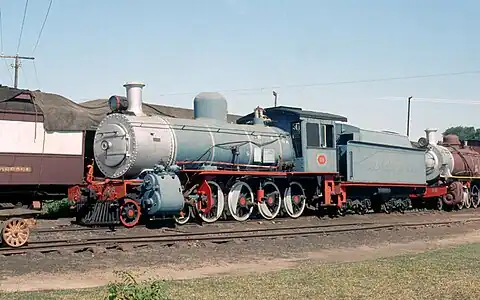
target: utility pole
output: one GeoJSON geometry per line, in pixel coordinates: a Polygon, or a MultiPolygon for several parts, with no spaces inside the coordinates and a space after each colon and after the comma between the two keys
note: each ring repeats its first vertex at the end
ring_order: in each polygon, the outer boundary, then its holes
{"type": "Polygon", "coordinates": [[[0,58],[10,59],[14,59],[14,63],[13,65],[15,73],[14,74],[14,88],[18,88],[18,75],[19,69],[21,65],[21,60],[33,60],[36,58],[32,57],[28,57],[16,55],[15,56],[1,55],[0,54],[0,58]]]}
{"type": "Polygon", "coordinates": [[[277,107],[277,95],[276,91],[273,91],[274,101],[274,107],[277,107]]]}
{"type": "Polygon", "coordinates": [[[410,116],[411,104],[411,100],[413,97],[411,96],[409,97],[408,97],[407,114],[407,120],[406,133],[407,137],[409,137],[410,125],[410,116]]]}

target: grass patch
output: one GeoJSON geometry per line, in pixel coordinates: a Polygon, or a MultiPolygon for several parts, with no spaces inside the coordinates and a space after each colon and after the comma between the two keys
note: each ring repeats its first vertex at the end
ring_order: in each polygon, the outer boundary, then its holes
{"type": "Polygon", "coordinates": [[[471,244],[450,249],[428,252],[418,255],[352,263],[328,264],[315,266],[305,265],[292,269],[277,272],[244,276],[219,277],[203,279],[178,281],[156,281],[137,283],[131,278],[103,288],[84,290],[0,294],[0,299],[20,300],[27,299],[74,299],[78,300],[89,299],[153,299],[220,299],[224,300],[233,299],[316,299],[403,299],[460,299],[464,300],[479,299],[480,289],[477,279],[480,275],[480,244],[471,244]]]}

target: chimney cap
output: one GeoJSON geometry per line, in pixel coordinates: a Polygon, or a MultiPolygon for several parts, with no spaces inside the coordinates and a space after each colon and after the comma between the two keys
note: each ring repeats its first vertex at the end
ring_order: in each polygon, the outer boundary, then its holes
{"type": "Polygon", "coordinates": [[[122,86],[127,87],[144,87],[145,85],[144,83],[136,81],[130,81],[132,82],[127,82],[122,86]]]}

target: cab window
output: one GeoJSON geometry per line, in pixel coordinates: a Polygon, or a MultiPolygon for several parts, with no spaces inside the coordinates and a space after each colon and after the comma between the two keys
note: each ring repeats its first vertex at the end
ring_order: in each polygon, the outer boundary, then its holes
{"type": "Polygon", "coordinates": [[[297,158],[302,157],[303,153],[302,154],[302,149],[301,130],[301,123],[299,122],[293,122],[291,126],[291,134],[294,151],[297,158]]]}
{"type": "Polygon", "coordinates": [[[320,146],[320,137],[319,124],[315,123],[306,123],[307,147],[319,148],[320,146]]]}
{"type": "Polygon", "coordinates": [[[334,126],[332,125],[323,125],[325,129],[325,136],[324,140],[325,142],[324,146],[328,148],[333,148],[334,146],[334,142],[335,138],[334,133],[334,126]]]}

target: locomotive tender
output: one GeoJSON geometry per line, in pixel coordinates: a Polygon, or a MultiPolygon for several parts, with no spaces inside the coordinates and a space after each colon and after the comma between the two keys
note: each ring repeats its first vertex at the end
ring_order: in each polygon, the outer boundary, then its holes
{"type": "MultiPolygon", "coordinates": [[[[112,96],[109,101],[112,112],[101,121],[95,133],[94,144],[95,163],[107,179],[98,180],[89,174],[86,185],[70,188],[69,197],[77,202],[78,217],[83,224],[122,224],[128,227],[136,225],[142,217],[149,219],[173,216],[178,223],[185,224],[194,214],[208,224],[228,215],[239,221],[247,220],[256,210],[264,219],[273,219],[283,212],[293,218],[299,217],[305,210],[326,208],[333,212],[342,214],[350,211],[362,213],[372,210],[378,212],[402,211],[412,207],[412,199],[438,198],[451,204],[442,176],[433,174],[428,156],[441,146],[420,140],[420,147],[413,147],[408,138],[395,133],[365,130],[345,123],[346,117],[282,106],[263,109],[259,107],[233,124],[227,122],[227,100],[219,93],[201,93],[194,98],[194,119],[171,118],[157,115],[147,117],[142,110],[142,91],[144,83],[126,83],[127,97],[112,96]]],[[[433,159],[434,171],[446,164],[433,159]]]]}

